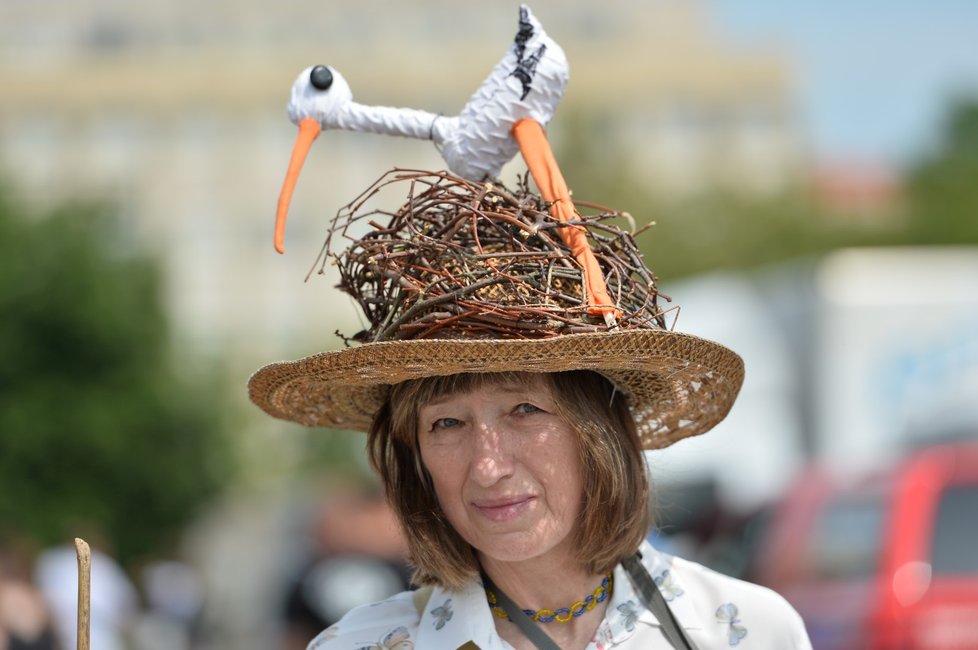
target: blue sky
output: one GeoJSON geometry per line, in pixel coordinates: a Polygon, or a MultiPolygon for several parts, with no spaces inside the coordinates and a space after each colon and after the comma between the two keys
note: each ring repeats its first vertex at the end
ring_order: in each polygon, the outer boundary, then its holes
{"type": "Polygon", "coordinates": [[[780,43],[794,56],[803,117],[814,138],[816,152],[821,158],[867,160],[899,165],[915,158],[933,142],[949,98],[957,94],[978,95],[978,0],[832,0],[817,2],[809,0],[710,0],[712,19],[724,37],[743,43],[780,43]]]}

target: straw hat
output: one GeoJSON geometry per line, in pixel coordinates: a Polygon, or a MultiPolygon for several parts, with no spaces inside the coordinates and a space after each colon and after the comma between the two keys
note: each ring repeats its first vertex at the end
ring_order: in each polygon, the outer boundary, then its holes
{"type": "Polygon", "coordinates": [[[628,216],[600,207],[596,213],[561,222],[549,214],[551,206],[530,192],[524,183],[513,193],[497,185],[462,180],[449,173],[392,171],[336,215],[322,258],[323,265],[332,260],[340,269],[341,287],[360,304],[370,326],[347,340],[348,348],[264,366],[249,381],[250,399],[272,416],[310,426],[366,431],[386,398],[390,386],[407,380],[455,374],[511,371],[548,372],[582,369],[598,371],[627,397],[645,449],[660,448],[710,429],[726,416],[743,382],[743,363],[739,356],[719,344],[668,329],[653,274],[646,268],[631,233],[616,225],[628,216]],[[586,238],[614,305],[595,305],[591,291],[593,280],[566,242],[568,230],[586,238]],[[394,213],[371,207],[370,201],[380,190],[394,187],[409,195],[408,202],[394,213]],[[348,234],[368,224],[371,230],[360,238],[348,234]],[[350,243],[339,251],[334,240],[345,236],[350,243]]]}

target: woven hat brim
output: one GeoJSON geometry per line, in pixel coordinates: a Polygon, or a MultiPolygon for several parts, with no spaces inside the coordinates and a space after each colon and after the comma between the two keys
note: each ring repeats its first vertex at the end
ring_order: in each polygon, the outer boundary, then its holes
{"type": "Polygon", "coordinates": [[[547,372],[582,369],[599,371],[627,396],[645,449],[665,447],[678,440],[708,431],[727,415],[743,382],[742,358],[724,346],[679,332],[645,329],[608,333],[589,333],[530,340],[428,339],[370,343],[333,352],[322,353],[294,361],[269,364],[256,372],[249,381],[250,399],[271,416],[309,426],[367,431],[390,386],[411,379],[455,374],[510,371],[547,372]]]}

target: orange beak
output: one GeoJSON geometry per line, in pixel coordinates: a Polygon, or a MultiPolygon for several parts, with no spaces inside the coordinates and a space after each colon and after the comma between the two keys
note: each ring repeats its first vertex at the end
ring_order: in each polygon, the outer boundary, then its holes
{"type": "MultiPolygon", "coordinates": [[[[560,170],[541,124],[533,119],[526,118],[518,121],[513,127],[512,132],[519,145],[522,155],[533,178],[544,199],[551,204],[550,213],[561,222],[575,219],[575,210],[568,188],[560,170]]],[[[583,229],[578,227],[566,227],[559,230],[562,239],[574,255],[583,270],[584,279],[587,289],[589,313],[603,316],[610,326],[621,313],[608,293],[602,272],[583,229]]]]}
{"type": "Polygon", "coordinates": [[[278,200],[274,236],[274,246],[277,252],[284,253],[284,236],[288,210],[293,192],[300,172],[312,144],[321,132],[321,127],[315,119],[306,118],[299,121],[299,131],[293,149],[284,182],[278,200]]]}

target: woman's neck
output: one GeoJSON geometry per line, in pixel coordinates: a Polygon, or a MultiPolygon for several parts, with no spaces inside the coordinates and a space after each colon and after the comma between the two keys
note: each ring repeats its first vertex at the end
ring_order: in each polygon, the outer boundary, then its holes
{"type": "MultiPolygon", "coordinates": [[[[501,562],[482,555],[480,559],[483,569],[493,583],[521,608],[534,610],[567,608],[593,594],[604,579],[604,575],[592,575],[578,565],[575,560],[544,557],[518,562],[501,562]]],[[[588,611],[563,623],[555,621],[538,625],[562,648],[586,648],[603,618],[608,599],[588,611]]],[[[494,617],[499,635],[516,648],[534,648],[524,637],[517,626],[507,619],[494,617]]]]}
{"type": "Polygon", "coordinates": [[[518,562],[502,562],[484,556],[479,558],[484,571],[494,583],[524,609],[555,609],[559,607],[567,606],[593,592],[604,578],[600,575],[592,575],[579,566],[576,561],[550,561],[546,558],[539,558],[518,562]]]}

